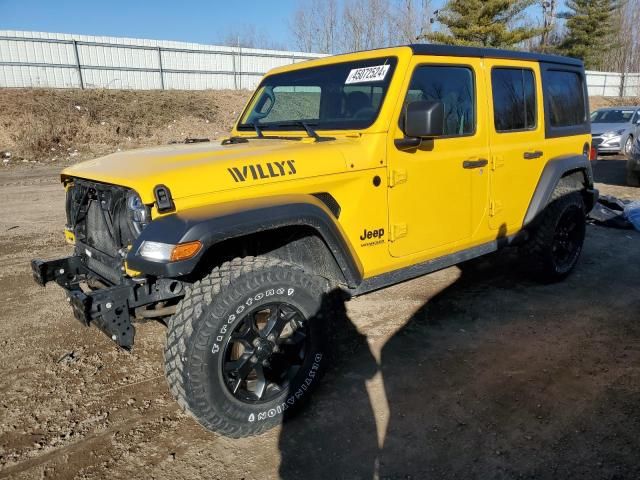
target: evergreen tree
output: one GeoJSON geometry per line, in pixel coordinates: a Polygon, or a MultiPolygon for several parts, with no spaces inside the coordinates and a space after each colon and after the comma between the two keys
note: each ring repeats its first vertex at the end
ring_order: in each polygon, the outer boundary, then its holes
{"type": "Polygon", "coordinates": [[[447,31],[440,31],[427,34],[423,37],[435,43],[457,45],[478,46],[504,48],[512,47],[524,41],[540,35],[544,29],[526,25],[514,25],[523,15],[525,10],[537,0],[449,0],[446,6],[438,16],[438,20],[447,27],[447,31]]]}
{"type": "Polygon", "coordinates": [[[616,28],[614,18],[616,10],[620,7],[620,2],[616,0],[567,0],[568,11],[562,13],[561,17],[566,19],[566,25],[567,33],[559,48],[560,53],[582,59],[585,63],[586,68],[599,70],[605,68],[607,63],[607,53],[614,48],[616,41],[616,28]]]}

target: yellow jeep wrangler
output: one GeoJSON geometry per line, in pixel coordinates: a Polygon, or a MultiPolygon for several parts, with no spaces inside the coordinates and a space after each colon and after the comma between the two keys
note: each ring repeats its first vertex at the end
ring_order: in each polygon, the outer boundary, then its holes
{"type": "Polygon", "coordinates": [[[326,339],[339,291],[355,296],[424,275],[512,245],[521,245],[536,272],[547,282],[562,279],[576,266],[585,235],[585,216],[597,198],[590,165],[591,138],[583,63],[571,58],[499,50],[431,45],[413,45],[330,57],[278,68],[265,75],[228,138],[219,145],[201,143],[121,152],[66,168],[61,177],[66,190],[66,238],[76,247],[73,256],[53,261],[32,260],[33,277],[41,286],[53,280],[65,289],[75,315],[83,324],[97,326],[125,350],[133,346],[136,320],[154,318],[167,324],[165,359],[168,383],[179,404],[207,428],[235,438],[255,434],[272,427],[302,404],[318,382],[328,360],[326,339]]]}

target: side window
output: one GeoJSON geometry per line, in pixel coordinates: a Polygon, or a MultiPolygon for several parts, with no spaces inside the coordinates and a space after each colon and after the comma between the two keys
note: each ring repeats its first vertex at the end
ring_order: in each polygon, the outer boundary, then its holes
{"type": "Polygon", "coordinates": [[[553,127],[561,127],[576,126],[585,124],[587,116],[585,108],[584,93],[583,85],[581,76],[576,72],[571,71],[549,70],[546,74],[544,85],[550,125],[553,127]]]}
{"type": "Polygon", "coordinates": [[[526,69],[504,68],[493,68],[492,73],[492,84],[495,128],[497,132],[503,132],[518,131],[534,129],[537,123],[535,79],[533,71],[526,69]]]}
{"type": "Polygon", "coordinates": [[[635,115],[632,121],[632,123],[636,124],[640,123],[640,110],[638,110],[635,115]]]}
{"type": "Polygon", "coordinates": [[[441,101],[444,105],[445,115],[444,136],[457,136],[472,135],[475,131],[475,95],[473,71],[469,67],[443,66],[418,66],[414,72],[405,100],[405,104],[414,101],[441,101]]]}

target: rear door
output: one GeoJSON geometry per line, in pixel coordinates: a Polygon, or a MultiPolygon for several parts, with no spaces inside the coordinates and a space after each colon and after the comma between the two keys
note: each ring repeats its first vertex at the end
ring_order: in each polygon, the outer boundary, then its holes
{"type": "Polygon", "coordinates": [[[544,148],[545,134],[540,70],[538,62],[528,62],[493,59],[486,59],[487,82],[489,86],[490,119],[489,123],[490,161],[490,183],[489,228],[506,233],[512,233],[521,227],[523,219],[543,168],[548,154],[544,148]]]}

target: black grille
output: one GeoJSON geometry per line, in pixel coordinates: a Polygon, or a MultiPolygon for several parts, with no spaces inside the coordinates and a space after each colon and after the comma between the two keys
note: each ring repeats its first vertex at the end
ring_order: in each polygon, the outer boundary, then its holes
{"type": "Polygon", "coordinates": [[[75,234],[77,246],[76,250],[84,259],[88,268],[110,282],[116,284],[121,281],[123,259],[119,252],[131,244],[136,237],[129,215],[127,200],[130,190],[126,188],[78,179],[74,179],[73,184],[67,191],[67,225],[75,234]]]}
{"type": "Polygon", "coordinates": [[[116,235],[115,229],[113,226],[113,218],[108,210],[102,209],[98,200],[90,200],[87,212],[85,225],[86,243],[90,246],[113,257],[116,257],[118,250],[123,247],[117,244],[115,239],[116,235]]]}
{"type": "Polygon", "coordinates": [[[97,183],[79,179],[75,179],[72,187],[67,192],[67,224],[73,231],[79,241],[114,258],[119,256],[118,252],[132,243],[137,236],[131,223],[126,203],[130,190],[122,187],[97,183]]]}

